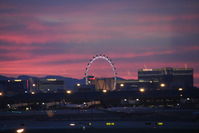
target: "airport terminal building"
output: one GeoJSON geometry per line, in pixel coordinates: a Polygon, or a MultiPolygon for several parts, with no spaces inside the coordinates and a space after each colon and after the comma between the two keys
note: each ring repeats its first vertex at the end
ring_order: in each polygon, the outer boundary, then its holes
{"type": "Polygon", "coordinates": [[[191,68],[177,68],[165,67],[167,68],[149,69],[142,69],[138,70],[138,79],[136,80],[121,80],[117,81],[117,86],[118,90],[135,90],[140,88],[144,88],[147,90],[160,90],[179,89],[189,89],[193,88],[193,69],[191,68]]]}

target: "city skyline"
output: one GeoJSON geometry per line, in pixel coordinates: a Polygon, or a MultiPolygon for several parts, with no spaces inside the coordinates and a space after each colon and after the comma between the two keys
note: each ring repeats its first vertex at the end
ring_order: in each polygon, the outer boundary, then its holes
{"type": "MultiPolygon", "coordinates": [[[[199,33],[199,2],[192,0],[188,1],[184,0],[179,1],[167,0],[169,1],[153,0],[151,1],[113,0],[108,1],[104,0],[98,0],[94,1],[90,0],[84,1],[76,0],[78,1],[66,0],[54,1],[24,0],[20,1],[14,0],[1,0],[0,6],[0,75],[12,76],[25,75],[41,76],[50,75],[59,75],[67,77],[80,78],[84,77],[85,68],[90,59],[97,54],[105,54],[111,58],[117,69],[118,76],[127,79],[133,79],[137,78],[137,70],[145,67],[150,68],[173,67],[189,67],[194,69],[194,85],[199,87],[199,41],[198,37],[199,33]]],[[[94,65],[99,74],[105,75],[112,69],[108,65],[99,61],[94,65]]]]}

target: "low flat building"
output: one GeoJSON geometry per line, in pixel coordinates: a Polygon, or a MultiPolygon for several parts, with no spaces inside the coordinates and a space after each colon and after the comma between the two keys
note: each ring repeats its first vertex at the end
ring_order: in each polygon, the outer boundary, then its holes
{"type": "Polygon", "coordinates": [[[193,69],[191,68],[178,68],[164,67],[166,68],[150,69],[140,69],[138,72],[138,80],[151,81],[151,82],[156,81],[160,82],[159,83],[159,89],[167,89],[184,88],[193,88],[193,69]]]}
{"type": "Polygon", "coordinates": [[[64,80],[56,79],[40,79],[38,82],[38,87],[39,91],[45,93],[52,92],[54,93],[59,92],[63,92],[65,91],[64,84],[64,80]]]}

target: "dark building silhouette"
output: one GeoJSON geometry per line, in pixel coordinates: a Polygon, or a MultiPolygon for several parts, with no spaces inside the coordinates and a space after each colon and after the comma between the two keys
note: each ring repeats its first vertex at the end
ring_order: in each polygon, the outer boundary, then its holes
{"type": "Polygon", "coordinates": [[[45,92],[43,93],[51,92],[55,92],[53,93],[60,92],[61,92],[65,90],[64,85],[64,80],[56,79],[40,79],[38,82],[38,88],[40,92],[45,92]]]}
{"type": "Polygon", "coordinates": [[[28,86],[29,88],[28,84],[28,80],[16,79],[12,80],[7,80],[6,83],[7,81],[6,85],[6,89],[7,87],[6,92],[8,95],[19,94],[27,93],[28,91],[28,86]]]}
{"type": "Polygon", "coordinates": [[[140,69],[138,72],[138,79],[140,80],[154,82],[159,82],[159,87],[165,89],[182,88],[193,88],[193,69],[191,68],[175,68],[165,67],[167,68],[151,69],[140,69]]]}

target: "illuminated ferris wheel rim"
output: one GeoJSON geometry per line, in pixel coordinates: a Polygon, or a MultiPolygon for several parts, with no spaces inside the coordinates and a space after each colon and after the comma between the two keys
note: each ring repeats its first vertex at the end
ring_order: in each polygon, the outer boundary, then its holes
{"type": "Polygon", "coordinates": [[[112,63],[112,61],[108,56],[100,54],[100,55],[93,56],[93,57],[89,62],[86,67],[85,75],[86,81],[87,86],[88,84],[88,73],[89,69],[94,61],[98,60],[99,59],[103,59],[107,61],[110,65],[113,71],[114,77],[114,86],[113,90],[117,89],[116,88],[116,84],[117,76],[116,69],[114,65],[114,63],[112,63]]]}

